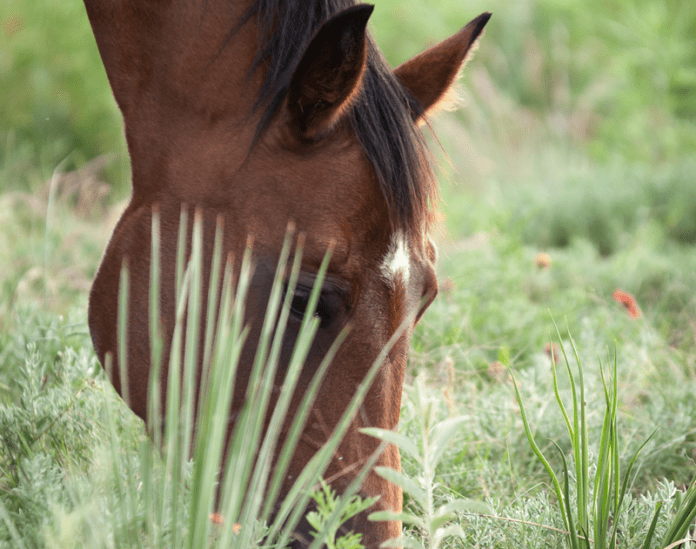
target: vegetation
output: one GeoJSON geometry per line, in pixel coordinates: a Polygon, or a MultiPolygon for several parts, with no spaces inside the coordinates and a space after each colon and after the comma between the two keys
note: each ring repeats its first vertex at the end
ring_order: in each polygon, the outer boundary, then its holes
{"type": "MultiPolygon", "coordinates": [[[[585,536],[626,547],[661,547],[693,534],[694,474],[696,467],[696,90],[696,3],[673,0],[483,1],[376,0],[372,29],[393,66],[454,31],[484,9],[494,13],[477,55],[465,73],[460,91],[464,107],[437,117],[433,147],[442,165],[443,225],[439,232],[441,293],[421,322],[413,341],[399,435],[403,457],[404,521],[409,547],[585,547],[585,536]],[[618,288],[635,299],[631,310],[612,297],[618,288]],[[561,350],[578,349],[568,369],[561,350]],[[574,412],[582,419],[583,439],[573,424],[574,412]],[[592,503],[607,494],[604,507],[592,503]]],[[[192,515],[201,480],[199,460],[177,463],[178,484],[166,484],[167,462],[159,460],[141,425],[115,395],[93,353],[86,326],[86,292],[128,189],[128,169],[119,117],[80,1],[8,0],[0,13],[0,105],[0,427],[0,547],[149,547],[206,534],[216,543],[235,533],[234,523],[222,526],[192,515]],[[166,502],[166,512],[152,517],[150,502],[166,502]]],[[[355,539],[336,540],[333,519],[360,507],[359,500],[340,501],[323,491],[323,507],[315,522],[334,546],[351,546],[355,539]]],[[[250,545],[268,533],[260,522],[244,534],[250,545]]]]}

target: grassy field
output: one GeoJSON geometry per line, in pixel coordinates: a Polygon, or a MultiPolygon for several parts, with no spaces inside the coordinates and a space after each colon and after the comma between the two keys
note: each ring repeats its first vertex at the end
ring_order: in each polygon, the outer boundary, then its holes
{"type": "MultiPolygon", "coordinates": [[[[601,474],[607,398],[599,367],[617,368],[616,455],[622,481],[635,452],[652,435],[632,470],[621,514],[613,520],[621,547],[642,547],[658,501],[663,502],[651,547],[660,547],[696,468],[696,4],[674,0],[488,1],[375,0],[373,31],[393,66],[453,32],[484,9],[495,14],[459,89],[463,107],[436,119],[433,148],[440,161],[443,221],[439,229],[441,293],[419,325],[412,347],[400,431],[419,451],[404,453],[403,474],[429,490],[407,494],[405,511],[421,520],[405,532],[426,547],[572,547],[549,475],[529,443],[507,365],[515,374],[531,431],[553,470],[561,479],[564,460],[578,455],[556,401],[550,345],[562,345],[571,356],[571,336],[583,367],[590,487],[601,474]],[[448,515],[451,537],[435,538],[434,511],[448,505],[459,510],[448,515]],[[436,461],[429,461],[426,442],[442,431],[449,435],[436,461]],[[633,315],[613,297],[617,288],[633,295],[640,313],[633,315]]],[[[143,427],[116,397],[94,356],[85,322],[88,287],[128,189],[128,167],[119,120],[81,2],[8,0],[0,10],[0,460],[0,546],[47,547],[152,546],[138,529],[148,520],[140,491],[131,518],[118,517],[119,499],[136,482],[145,438],[143,427]],[[122,539],[113,532],[136,529],[122,539]]],[[[572,383],[561,361],[557,386],[560,397],[571,410],[572,383]]],[[[574,507],[579,474],[570,466],[570,493],[574,507]]],[[[176,520],[186,523],[188,507],[176,520]]]]}

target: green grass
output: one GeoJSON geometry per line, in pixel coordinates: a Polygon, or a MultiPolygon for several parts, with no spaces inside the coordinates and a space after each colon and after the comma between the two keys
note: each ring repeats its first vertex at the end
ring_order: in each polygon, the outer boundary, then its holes
{"type": "MultiPolygon", "coordinates": [[[[639,446],[655,431],[638,456],[614,525],[623,547],[641,547],[660,501],[651,547],[661,547],[696,470],[696,164],[696,4],[685,2],[594,0],[578,3],[554,0],[443,2],[377,0],[372,27],[390,62],[397,65],[486,10],[495,13],[461,84],[462,108],[436,119],[445,220],[439,233],[441,293],[423,319],[413,339],[399,433],[403,438],[406,532],[415,547],[572,547],[559,502],[568,500],[577,519],[577,472],[573,465],[573,438],[556,403],[553,367],[543,347],[556,337],[551,316],[561,325],[560,341],[568,348],[572,334],[583,370],[589,487],[598,479],[608,393],[620,481],[639,446]],[[517,398],[504,364],[513,367],[531,434],[559,480],[561,498],[529,443],[517,398]],[[633,294],[643,317],[634,320],[611,296],[617,288],[633,294]],[[433,461],[425,452],[437,433],[456,423],[433,461]],[[550,254],[552,266],[540,269],[534,262],[539,251],[550,254]],[[616,361],[605,389],[598,363],[614,365],[616,361]],[[566,490],[562,455],[569,466],[566,490]]],[[[12,0],[0,10],[0,105],[0,147],[0,427],[0,547],[74,547],[100,531],[121,533],[124,546],[135,547],[133,524],[161,524],[163,532],[174,532],[174,523],[195,524],[188,507],[196,477],[194,462],[179,462],[180,514],[167,514],[164,523],[151,520],[132,472],[151,471],[150,486],[163,486],[164,469],[147,465],[151,448],[143,428],[113,392],[93,354],[86,326],[87,291],[129,183],[119,119],[81,3],[75,0],[57,3],[12,0]],[[138,503],[133,507],[114,506],[120,493],[138,503]]],[[[558,393],[571,414],[572,380],[562,368],[557,377],[558,393]]],[[[151,498],[166,498],[153,487],[151,498]]]]}
{"type": "MultiPolygon", "coordinates": [[[[3,33],[3,45],[0,57],[0,79],[3,83],[0,99],[0,173],[8,169],[14,177],[0,181],[0,190],[35,190],[35,182],[29,175],[38,172],[47,179],[57,165],[67,159],[66,168],[80,167],[95,157],[106,152],[125,152],[125,145],[120,126],[120,115],[113,99],[84,8],[81,1],[55,2],[29,2],[22,0],[4,2],[0,15],[3,33]]],[[[112,171],[112,179],[116,180],[125,167],[123,158],[120,166],[112,171]]]]}

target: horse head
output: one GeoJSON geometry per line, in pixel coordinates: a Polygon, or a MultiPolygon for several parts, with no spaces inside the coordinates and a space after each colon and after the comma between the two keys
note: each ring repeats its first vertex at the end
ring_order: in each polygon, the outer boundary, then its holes
{"type": "MultiPolygon", "coordinates": [[[[128,308],[128,391],[133,412],[146,420],[150,358],[148,307],[152,211],[157,208],[161,220],[160,305],[166,350],[171,342],[174,322],[176,253],[181,211],[198,212],[202,220],[207,273],[217,221],[222,220],[224,254],[240,258],[252,237],[255,268],[247,300],[247,321],[251,332],[242,354],[230,416],[234,418],[244,403],[245,391],[276,266],[289,222],[305,236],[301,271],[286,332],[281,363],[288,361],[316,274],[329,246],[333,250],[317,311],[321,323],[305,364],[290,414],[298,407],[303,391],[332,342],[347,325],[350,330],[329,368],[289,468],[289,483],[329,436],[376,357],[406,319],[408,325],[389,353],[325,475],[340,492],[380,442],[358,431],[363,427],[397,428],[409,342],[414,326],[437,292],[436,249],[428,235],[437,189],[419,127],[448,100],[453,84],[490,16],[483,14],[452,36],[392,71],[365,29],[373,7],[336,0],[329,2],[297,0],[263,2],[216,0],[198,3],[187,0],[84,0],[114,96],[122,112],[132,168],[132,196],[108,244],[90,294],[89,327],[101,363],[111,354],[116,372],[119,359],[116,335],[119,279],[122,264],[126,260],[131,278],[128,308]]],[[[401,490],[372,471],[361,486],[363,496],[381,496],[374,509],[401,510],[401,490]]],[[[399,522],[366,523],[355,524],[370,548],[400,533],[399,522]]],[[[377,463],[397,469],[401,466],[397,447],[388,446],[377,463]]],[[[165,350],[160,382],[166,395],[168,354],[165,350]]],[[[116,374],[113,385],[124,391],[116,374]]]]}

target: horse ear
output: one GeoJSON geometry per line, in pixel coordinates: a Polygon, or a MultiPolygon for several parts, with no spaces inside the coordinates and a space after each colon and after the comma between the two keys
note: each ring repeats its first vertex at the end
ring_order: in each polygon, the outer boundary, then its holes
{"type": "Polygon", "coordinates": [[[483,13],[463,27],[459,32],[435,46],[399,66],[394,72],[397,77],[401,82],[419,102],[423,110],[422,114],[426,116],[436,111],[447,103],[455,81],[466,63],[469,54],[473,52],[476,41],[482,32],[491,15],[490,13],[483,13]]]}
{"type": "Polygon", "coordinates": [[[363,4],[344,10],[323,24],[306,49],[293,75],[287,96],[287,108],[292,128],[298,136],[304,139],[311,139],[331,127],[338,119],[359,89],[366,62],[367,49],[366,24],[375,6],[363,4]]]}

